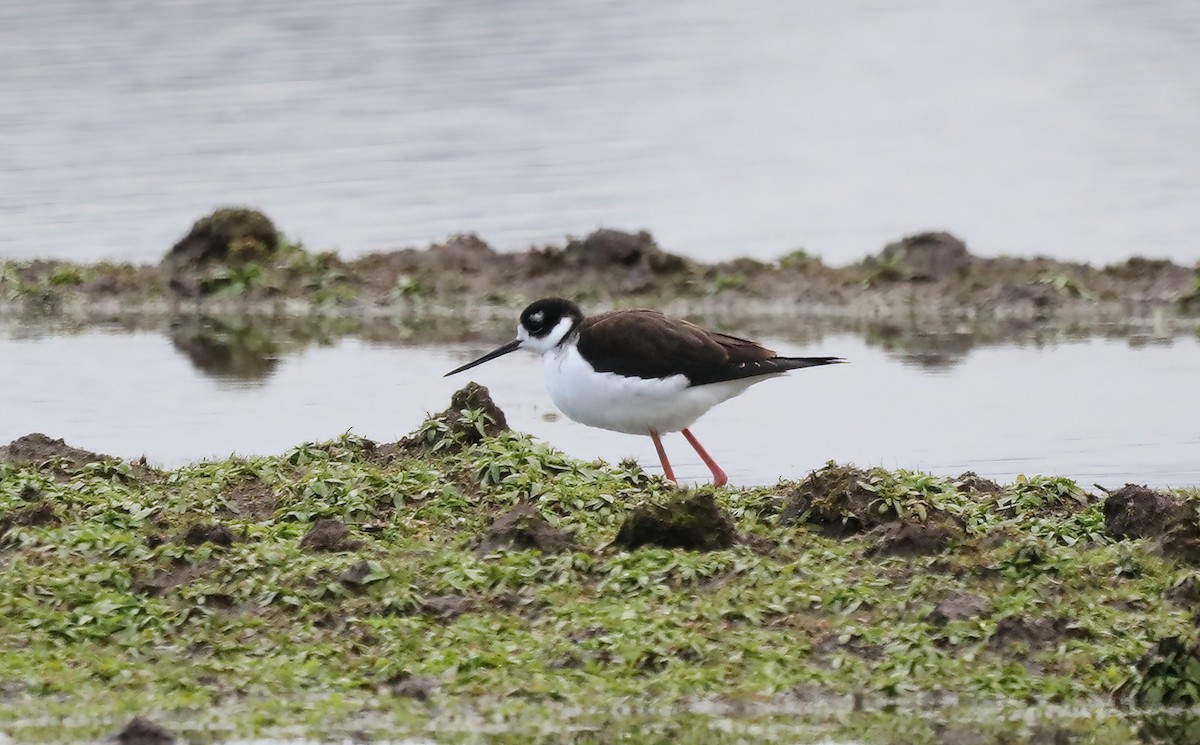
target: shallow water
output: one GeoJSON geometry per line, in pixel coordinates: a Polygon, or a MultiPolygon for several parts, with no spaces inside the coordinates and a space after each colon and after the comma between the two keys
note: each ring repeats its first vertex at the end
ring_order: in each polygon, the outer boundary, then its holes
{"type": "Polygon", "coordinates": [[[772,259],[801,245],[836,264],[857,259],[905,233],[938,227],[958,232],[976,251],[1109,261],[1140,253],[1196,261],[1200,195],[1200,5],[1191,0],[964,3],[947,0],[716,3],[603,1],[565,3],[314,0],[306,3],[15,1],[0,6],[0,255],[155,260],[199,216],[221,203],[254,203],[313,247],[357,253],[426,242],[469,230],[506,249],[583,233],[599,225],[651,229],[667,249],[704,260],[743,254],[772,259]]]}
{"type": "MultiPolygon", "coordinates": [[[[1195,417],[1195,381],[1200,380],[1200,338],[1148,340],[1091,339],[1041,346],[1001,345],[960,350],[952,363],[930,366],[924,354],[880,349],[855,336],[839,335],[808,342],[768,340],[782,354],[845,356],[852,364],[801,371],[757,386],[702,418],[692,430],[738,485],[772,483],[779,477],[797,478],[828,460],[956,475],[968,469],[1005,482],[1020,474],[1058,474],[1109,487],[1131,482],[1175,486],[1200,484],[1200,430],[1195,417]]],[[[530,432],[574,456],[614,461],[630,456],[657,472],[659,467],[650,439],[587,428],[558,415],[544,390],[539,359],[517,353],[448,380],[441,375],[494,344],[399,346],[346,338],[270,358],[240,377],[225,367],[194,367],[191,358],[162,334],[92,330],[70,336],[26,336],[27,331],[0,328],[0,443],[37,430],[89,449],[174,466],[200,458],[279,453],[302,441],[328,439],[346,431],[389,442],[415,429],[427,412],[443,409],[453,391],[471,379],[487,385],[514,428],[530,432]]],[[[707,481],[709,473],[680,436],[669,436],[665,445],[681,479],[707,481]]]]}

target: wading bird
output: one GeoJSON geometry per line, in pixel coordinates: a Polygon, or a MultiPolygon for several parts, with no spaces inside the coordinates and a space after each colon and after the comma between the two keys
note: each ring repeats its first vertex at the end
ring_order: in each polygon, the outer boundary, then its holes
{"type": "Polygon", "coordinates": [[[715,487],[727,484],[727,476],[688,428],[712,407],[744,392],[751,385],[791,370],[844,362],[838,357],[782,357],[752,341],[715,332],[650,309],[614,310],[586,318],[576,304],[562,298],[547,298],[532,303],[521,313],[515,339],[445,375],[454,375],[521,348],[542,355],[547,390],[556,406],[571,419],[590,426],[631,434],[651,436],[667,479],[676,480],[659,436],[665,433],[680,431],[712,473],[715,487]]]}

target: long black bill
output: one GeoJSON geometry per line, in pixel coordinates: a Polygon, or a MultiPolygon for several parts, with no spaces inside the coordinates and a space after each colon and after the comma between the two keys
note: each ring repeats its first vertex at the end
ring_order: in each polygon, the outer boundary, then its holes
{"type": "Polygon", "coordinates": [[[515,339],[492,351],[475,360],[446,373],[444,377],[447,377],[459,373],[489,361],[517,350],[521,344],[521,339],[515,339]]]}

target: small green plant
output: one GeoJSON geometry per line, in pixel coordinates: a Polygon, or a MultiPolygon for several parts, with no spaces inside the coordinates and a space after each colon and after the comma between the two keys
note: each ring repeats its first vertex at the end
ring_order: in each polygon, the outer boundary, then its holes
{"type": "Polygon", "coordinates": [[[1030,477],[1021,474],[1013,481],[999,501],[1000,509],[1010,509],[1019,514],[1026,514],[1056,507],[1069,500],[1079,506],[1086,505],[1088,501],[1087,495],[1076,482],[1068,478],[1037,475],[1030,477]]]}
{"type": "Polygon", "coordinates": [[[1064,272],[1053,274],[1045,274],[1037,280],[1037,284],[1050,286],[1059,292],[1075,298],[1094,299],[1094,295],[1085,289],[1074,276],[1064,272]]]}
{"type": "Polygon", "coordinates": [[[217,297],[228,296],[243,296],[259,285],[265,273],[263,267],[256,263],[251,262],[240,265],[222,268],[201,281],[200,287],[203,294],[217,297]]]}
{"type": "Polygon", "coordinates": [[[69,286],[76,286],[82,284],[84,280],[82,269],[74,265],[60,264],[50,273],[47,279],[48,283],[52,286],[58,287],[69,286]]]}
{"type": "Polygon", "coordinates": [[[708,294],[715,296],[726,292],[742,290],[747,286],[748,280],[745,275],[738,273],[719,273],[709,282],[708,294]]]}
{"type": "Polygon", "coordinates": [[[0,299],[16,299],[21,293],[21,283],[18,271],[20,267],[14,262],[0,260],[0,299]]]}
{"type": "Polygon", "coordinates": [[[867,270],[867,274],[863,282],[866,287],[874,287],[884,283],[897,281],[904,276],[903,263],[907,253],[904,248],[899,248],[893,251],[881,253],[877,256],[868,258],[865,263],[867,270]]]}
{"type": "Polygon", "coordinates": [[[800,271],[805,271],[822,266],[823,261],[819,257],[809,253],[804,248],[799,248],[785,255],[779,259],[779,266],[784,269],[800,271]]]}
{"type": "Polygon", "coordinates": [[[429,295],[429,290],[420,279],[406,274],[401,274],[397,278],[395,283],[388,296],[389,302],[394,303],[409,299],[422,298],[429,295]]]}

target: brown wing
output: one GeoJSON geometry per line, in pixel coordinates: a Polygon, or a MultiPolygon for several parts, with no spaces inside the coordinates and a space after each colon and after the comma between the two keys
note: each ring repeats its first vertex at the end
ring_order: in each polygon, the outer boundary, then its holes
{"type": "Polygon", "coordinates": [[[689,322],[667,316],[653,309],[611,311],[588,318],[580,326],[579,351],[599,372],[611,372],[641,378],[658,378],[683,374],[695,385],[777,372],[769,363],[776,358],[773,352],[751,341],[706,330],[689,322]]]}

